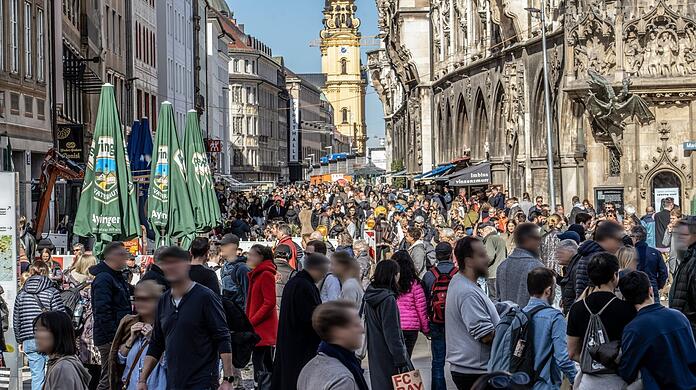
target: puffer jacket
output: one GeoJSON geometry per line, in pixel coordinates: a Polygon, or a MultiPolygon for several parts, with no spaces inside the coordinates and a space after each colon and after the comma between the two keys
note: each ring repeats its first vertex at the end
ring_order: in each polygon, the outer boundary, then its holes
{"type": "Polygon", "coordinates": [[[20,343],[34,338],[33,321],[44,311],[65,311],[64,304],[54,283],[47,277],[39,275],[34,275],[27,279],[24,285],[17,295],[14,306],[13,320],[13,324],[15,339],[20,343]]]}
{"type": "Polygon", "coordinates": [[[692,283],[696,276],[696,244],[692,244],[685,253],[682,261],[677,267],[671,287],[669,297],[669,307],[680,311],[689,319],[693,331],[696,332],[696,283],[692,283]]]}
{"type": "Polygon", "coordinates": [[[595,240],[587,240],[580,245],[577,252],[580,257],[579,258],[575,275],[575,290],[576,298],[580,296],[587,286],[591,285],[587,271],[587,266],[592,256],[596,253],[604,251],[604,250],[595,240]]]}
{"type": "Polygon", "coordinates": [[[410,291],[399,296],[397,300],[397,304],[400,316],[400,323],[402,330],[416,330],[421,331],[426,334],[430,332],[427,314],[427,303],[424,291],[419,281],[414,280],[410,291]]]}

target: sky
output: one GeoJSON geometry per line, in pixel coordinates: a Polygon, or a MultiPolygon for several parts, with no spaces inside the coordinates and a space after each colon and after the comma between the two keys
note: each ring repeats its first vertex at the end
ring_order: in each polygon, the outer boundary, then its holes
{"type": "MultiPolygon", "coordinates": [[[[321,73],[321,61],[319,47],[310,47],[310,42],[319,38],[319,32],[323,27],[322,23],[324,0],[226,0],[238,24],[244,24],[245,33],[255,36],[271,47],[274,56],[283,56],[287,67],[296,73],[321,73]]],[[[369,139],[368,146],[378,146],[377,137],[384,137],[384,125],[382,105],[368,80],[366,92],[366,121],[369,139]]],[[[356,0],[358,17],[361,21],[360,31],[364,37],[377,35],[377,16],[375,0],[356,0]]],[[[362,47],[362,59],[363,65],[367,64],[365,52],[377,47],[362,47]]]]}

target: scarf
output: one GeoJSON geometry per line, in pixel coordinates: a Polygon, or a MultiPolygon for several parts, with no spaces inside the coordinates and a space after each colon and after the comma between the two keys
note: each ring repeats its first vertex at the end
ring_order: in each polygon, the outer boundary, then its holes
{"type": "Polygon", "coordinates": [[[370,390],[364,377],[364,371],[361,367],[360,360],[355,356],[354,352],[348,350],[340,346],[322,341],[319,345],[317,352],[325,354],[327,356],[337,359],[350,371],[354,378],[357,385],[360,390],[370,390]]]}

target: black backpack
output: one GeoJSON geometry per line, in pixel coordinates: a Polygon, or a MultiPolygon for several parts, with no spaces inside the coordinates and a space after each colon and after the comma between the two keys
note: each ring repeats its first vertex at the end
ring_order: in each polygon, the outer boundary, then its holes
{"type": "Polygon", "coordinates": [[[223,293],[222,301],[228,326],[231,332],[231,341],[233,356],[233,365],[240,369],[246,367],[250,360],[252,352],[257,343],[261,340],[260,336],[254,331],[253,327],[244,311],[234,300],[231,296],[223,293]]]}
{"type": "Polygon", "coordinates": [[[60,296],[63,302],[65,308],[65,312],[71,317],[72,324],[77,336],[81,335],[81,334],[84,329],[84,325],[86,321],[85,312],[86,301],[80,294],[83,289],[88,286],[89,282],[83,282],[73,287],[60,292],[60,296]]]}

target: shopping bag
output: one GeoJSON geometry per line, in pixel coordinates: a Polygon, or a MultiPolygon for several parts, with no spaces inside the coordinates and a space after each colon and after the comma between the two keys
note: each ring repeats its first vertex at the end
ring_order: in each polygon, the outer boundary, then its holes
{"type": "Polygon", "coordinates": [[[393,390],[425,390],[419,369],[416,369],[411,371],[394,375],[392,377],[393,390]]]}

